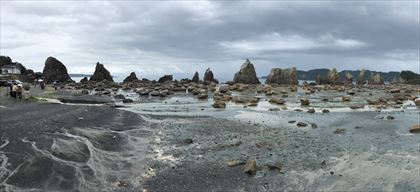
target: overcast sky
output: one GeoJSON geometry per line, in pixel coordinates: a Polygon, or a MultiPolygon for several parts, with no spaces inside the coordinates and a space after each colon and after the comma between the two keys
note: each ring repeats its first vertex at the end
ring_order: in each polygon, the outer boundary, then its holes
{"type": "Polygon", "coordinates": [[[93,73],[96,61],[103,62],[113,75],[127,75],[134,70],[139,77],[154,78],[164,74],[173,74],[177,77],[192,77],[193,73],[198,70],[201,78],[207,66],[212,69],[216,77],[222,80],[230,80],[246,58],[250,58],[260,76],[268,74],[271,68],[277,67],[284,68],[294,66],[301,70],[335,67],[339,70],[349,69],[354,70],[362,68],[383,71],[411,70],[419,73],[419,1],[389,2],[390,1],[353,2],[301,1],[297,2],[283,1],[197,1],[92,1],[88,2],[72,1],[2,1],[1,6],[0,50],[2,55],[6,55],[30,68],[42,71],[47,56],[54,56],[65,64],[70,73],[93,73]]]}

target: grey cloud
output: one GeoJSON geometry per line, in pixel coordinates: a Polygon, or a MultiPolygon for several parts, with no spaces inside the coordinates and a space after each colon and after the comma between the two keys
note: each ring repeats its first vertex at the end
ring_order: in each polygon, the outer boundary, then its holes
{"type": "Polygon", "coordinates": [[[203,71],[210,66],[221,79],[230,79],[246,57],[253,59],[259,76],[265,75],[271,67],[287,67],[292,65],[304,70],[322,67],[344,69],[366,68],[386,71],[408,69],[418,71],[418,30],[419,26],[418,11],[418,2],[295,2],[269,2],[243,1],[223,2],[219,1],[181,2],[106,1],[76,2],[50,2],[2,2],[1,11],[1,54],[12,56],[16,60],[34,65],[30,67],[40,70],[47,55],[53,55],[63,59],[71,72],[93,71],[95,61],[103,61],[118,73],[128,73],[132,70],[137,71],[143,76],[150,78],[171,72],[181,74],[192,75],[195,70],[203,71]]]}

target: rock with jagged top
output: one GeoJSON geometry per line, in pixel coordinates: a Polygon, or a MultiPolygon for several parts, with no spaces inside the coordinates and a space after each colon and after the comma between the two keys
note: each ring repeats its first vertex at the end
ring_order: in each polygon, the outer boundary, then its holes
{"type": "Polygon", "coordinates": [[[248,58],[246,61],[241,67],[240,71],[239,71],[235,74],[234,79],[233,78],[234,83],[253,84],[260,84],[260,82],[257,77],[254,66],[250,61],[248,58]]]}
{"type": "Polygon", "coordinates": [[[104,66],[104,65],[98,62],[97,61],[94,74],[90,77],[89,81],[91,81],[100,82],[104,80],[108,81],[113,82],[113,79],[110,73],[104,66]]]}
{"type": "Polygon", "coordinates": [[[339,79],[339,75],[336,69],[334,67],[333,69],[328,71],[327,75],[325,76],[318,75],[316,81],[316,83],[321,85],[322,84],[327,84],[336,85],[340,84],[339,79]]]}
{"type": "Polygon", "coordinates": [[[199,73],[197,72],[196,71],[192,79],[192,82],[198,83],[199,81],[199,73]]]}
{"type": "Polygon", "coordinates": [[[296,68],[293,67],[293,68],[284,69],[276,68],[271,69],[271,71],[267,78],[265,83],[268,84],[276,84],[297,85],[298,83],[297,77],[297,73],[296,68]]]}
{"type": "Polygon", "coordinates": [[[66,82],[70,80],[71,80],[66,68],[63,63],[60,62],[60,61],[53,57],[48,57],[46,61],[45,60],[45,65],[43,71],[44,81],[47,82],[51,82],[55,81],[66,82]]]}
{"type": "Polygon", "coordinates": [[[173,76],[171,75],[165,75],[161,77],[160,77],[158,81],[160,83],[169,82],[173,80],[173,76]]]}
{"type": "Polygon", "coordinates": [[[202,79],[206,82],[217,82],[217,81],[214,77],[214,75],[212,71],[211,71],[209,67],[208,70],[207,68],[204,75],[204,79],[202,79]]]}
{"type": "Polygon", "coordinates": [[[133,72],[122,81],[125,83],[138,81],[138,79],[135,73],[136,72],[133,72]]]}

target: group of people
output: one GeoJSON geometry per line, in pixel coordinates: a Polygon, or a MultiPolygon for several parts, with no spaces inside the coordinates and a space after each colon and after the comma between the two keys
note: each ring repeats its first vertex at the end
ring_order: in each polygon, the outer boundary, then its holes
{"type": "Polygon", "coordinates": [[[9,91],[10,96],[16,99],[18,99],[16,98],[22,99],[22,95],[24,91],[22,84],[12,83],[14,84],[10,84],[8,88],[8,93],[9,91]]]}

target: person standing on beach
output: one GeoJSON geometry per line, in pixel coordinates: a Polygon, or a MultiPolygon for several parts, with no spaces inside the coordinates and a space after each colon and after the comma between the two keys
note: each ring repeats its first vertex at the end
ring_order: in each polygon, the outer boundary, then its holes
{"type": "Polygon", "coordinates": [[[21,101],[22,97],[22,93],[23,91],[22,84],[19,84],[18,87],[17,92],[17,96],[15,97],[18,97],[21,101]]]}
{"type": "Polygon", "coordinates": [[[16,99],[18,88],[17,84],[15,82],[12,87],[12,97],[14,97],[16,99]]]}

